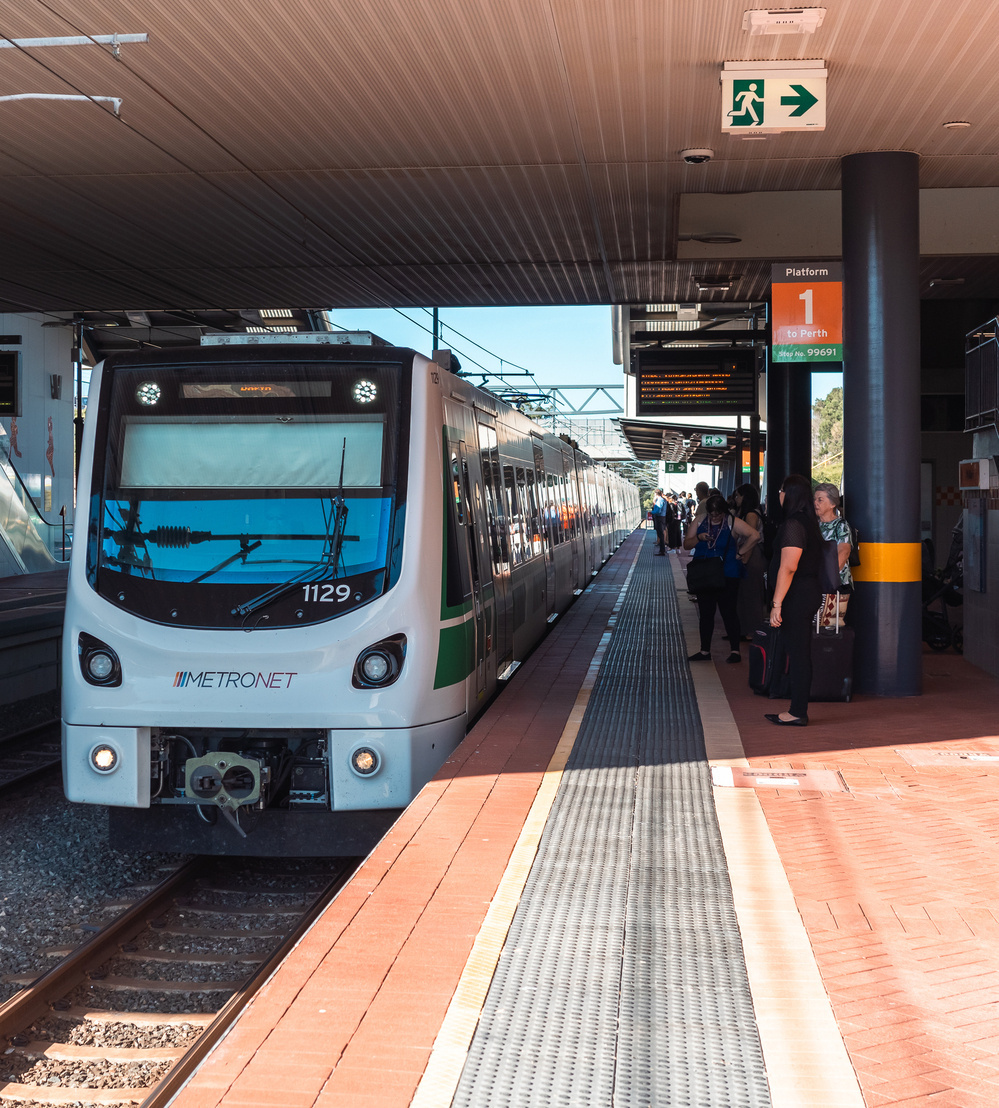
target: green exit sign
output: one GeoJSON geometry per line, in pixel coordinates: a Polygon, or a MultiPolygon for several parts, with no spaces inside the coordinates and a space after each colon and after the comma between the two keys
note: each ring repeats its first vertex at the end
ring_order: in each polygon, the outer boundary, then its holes
{"type": "Polygon", "coordinates": [[[683,474],[687,472],[687,467],[686,463],[680,462],[667,462],[663,464],[664,472],[668,474],[683,474]]]}

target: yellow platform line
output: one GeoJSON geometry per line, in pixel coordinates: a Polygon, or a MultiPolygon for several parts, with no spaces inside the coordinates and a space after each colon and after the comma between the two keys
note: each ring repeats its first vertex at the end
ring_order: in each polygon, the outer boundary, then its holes
{"type": "MultiPolygon", "coordinates": [[[[806,931],[756,792],[749,788],[715,787],[713,794],[726,857],[773,1108],[864,1108],[865,1102],[822,981],[806,931]]],[[[691,666],[709,762],[713,765],[748,767],[737,727],[714,664],[691,666]]],[[[687,601],[684,574],[676,560],[673,569],[688,653],[700,648],[696,607],[687,601]]],[[[767,701],[760,700],[760,713],[768,709],[767,701]]]]}
{"type": "Polygon", "coordinates": [[[605,630],[594,653],[564,728],[497,890],[478,933],[433,1047],[427,1066],[411,1103],[411,1108],[447,1108],[452,1102],[501,952],[531,869],[570,754],[575,743],[601,665],[609,645],[618,614],[632,578],[643,544],[638,548],[605,630]]]}

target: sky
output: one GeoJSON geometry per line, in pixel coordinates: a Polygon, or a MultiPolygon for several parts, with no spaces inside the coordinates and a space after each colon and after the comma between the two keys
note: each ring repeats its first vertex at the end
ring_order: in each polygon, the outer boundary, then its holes
{"type": "MultiPolygon", "coordinates": [[[[532,372],[539,386],[606,385],[622,383],[622,367],[613,363],[610,306],[556,307],[441,308],[442,344],[457,355],[465,372],[479,372],[480,366],[493,373],[506,369],[510,386],[531,385],[528,378],[513,376],[519,366],[532,372]]],[[[409,308],[398,311],[391,309],[338,309],[331,311],[332,322],[349,330],[368,330],[396,345],[408,346],[429,356],[432,346],[432,316],[429,309],[409,308]]],[[[813,399],[823,397],[841,382],[841,374],[817,373],[813,373],[813,399]]]]}

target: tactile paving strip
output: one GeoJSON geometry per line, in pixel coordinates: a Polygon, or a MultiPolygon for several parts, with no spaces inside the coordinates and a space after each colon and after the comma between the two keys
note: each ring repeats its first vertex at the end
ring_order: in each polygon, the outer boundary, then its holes
{"type": "Polygon", "coordinates": [[[771,1104],[722,844],[715,813],[700,721],[688,666],[675,589],[667,563],[653,561],[651,532],[631,579],[612,638],[520,904],[502,952],[453,1102],[471,1108],[560,1106],[754,1108],[771,1104]]]}

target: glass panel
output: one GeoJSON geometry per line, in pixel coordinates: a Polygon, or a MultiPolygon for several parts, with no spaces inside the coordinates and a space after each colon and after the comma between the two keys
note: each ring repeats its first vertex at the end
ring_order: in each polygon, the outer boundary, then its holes
{"type": "Polygon", "coordinates": [[[343,463],[343,484],[348,487],[378,487],[382,482],[381,467],[383,436],[383,422],[325,421],[207,423],[126,417],[123,429],[124,438],[120,488],[336,488],[340,483],[341,459],[343,463]]]}

